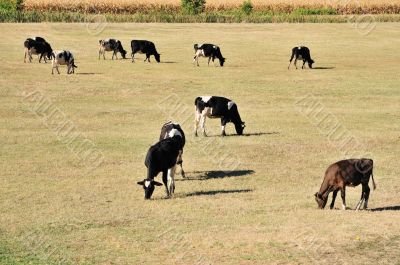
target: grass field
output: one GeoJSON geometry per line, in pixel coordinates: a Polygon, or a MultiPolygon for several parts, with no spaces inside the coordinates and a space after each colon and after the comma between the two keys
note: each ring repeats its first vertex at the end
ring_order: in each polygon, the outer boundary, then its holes
{"type": "MultiPolygon", "coordinates": [[[[400,187],[398,158],[400,151],[400,82],[399,23],[378,24],[369,35],[362,35],[349,24],[273,24],[265,25],[235,24],[109,24],[100,35],[89,35],[85,24],[1,24],[0,61],[0,264],[257,264],[400,264],[400,187]],[[342,211],[340,197],[336,202],[336,210],[318,210],[313,195],[319,188],[327,165],[344,158],[344,151],[370,155],[375,161],[374,173],[377,189],[371,192],[369,204],[371,211],[342,211]],[[135,183],[145,177],[144,157],[149,146],[157,141],[161,125],[171,119],[181,123],[188,137],[184,155],[184,166],[188,179],[176,176],[176,197],[166,200],[164,188],[157,188],[151,201],[144,201],[142,188],[135,183]],[[246,126],[245,136],[219,138],[220,124],[218,120],[207,120],[207,127],[210,137],[193,137],[193,101],[198,95],[221,95],[235,100],[246,126]],[[53,128],[55,118],[44,117],[31,96],[36,90],[52,111],[56,108],[84,139],[91,141],[105,159],[100,166],[92,169],[53,128]],[[66,75],[66,68],[60,68],[61,74],[52,76],[50,63],[23,63],[23,42],[26,37],[44,36],[55,49],[69,49],[75,54],[77,67],[75,75],[66,75]],[[98,60],[98,39],[118,37],[128,51],[130,39],[149,39],[156,43],[162,63],[143,63],[143,54],[134,64],[126,60],[98,60]],[[312,117],[303,114],[296,103],[307,95],[323,106],[322,113],[330,113],[359,144],[354,148],[344,149],[324,135],[324,128],[315,124],[312,117]],[[203,58],[198,68],[192,65],[193,45],[196,41],[219,44],[226,61],[226,67],[209,66],[203,58]],[[310,47],[316,70],[287,70],[291,47],[303,44],[310,47]]],[[[360,195],[361,187],[347,188],[347,205],[354,209],[360,195]]],[[[229,124],[227,134],[233,134],[234,128],[229,124]]]]}

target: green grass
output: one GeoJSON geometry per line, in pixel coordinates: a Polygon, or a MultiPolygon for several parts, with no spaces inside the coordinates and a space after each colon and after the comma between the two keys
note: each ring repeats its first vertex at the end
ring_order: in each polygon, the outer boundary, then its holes
{"type": "MultiPolygon", "coordinates": [[[[398,158],[400,152],[399,71],[399,23],[379,23],[369,35],[361,35],[351,24],[106,24],[103,33],[92,35],[86,24],[45,23],[41,24],[1,24],[0,67],[0,264],[56,264],[63,259],[68,264],[194,264],[202,259],[202,264],[331,264],[333,260],[338,264],[399,264],[400,210],[364,211],[318,210],[313,195],[319,188],[326,167],[344,156],[308,119],[296,110],[295,103],[297,99],[310,93],[351,132],[375,161],[374,175],[378,188],[370,193],[370,209],[400,205],[397,194],[400,188],[398,158]],[[149,146],[157,141],[161,125],[170,118],[181,123],[188,137],[183,159],[188,181],[177,175],[175,199],[165,199],[164,188],[157,188],[152,201],[143,201],[143,190],[135,183],[145,177],[144,157],[149,146]],[[39,91],[75,125],[77,131],[93,142],[104,155],[104,164],[91,172],[30,109],[31,105],[23,100],[24,92],[39,91]],[[192,137],[193,99],[200,95],[221,95],[233,99],[238,105],[248,136],[219,138],[220,124],[218,120],[207,120],[206,124],[210,137],[192,137]],[[30,36],[44,36],[55,49],[69,49],[74,53],[78,67],[75,75],[66,75],[66,68],[60,68],[61,74],[51,75],[51,64],[38,63],[36,55],[33,63],[23,63],[23,40],[30,36]],[[125,60],[98,60],[98,40],[107,37],[119,38],[127,51],[131,39],[149,39],[156,43],[163,63],[143,63],[144,56],[139,54],[136,63],[125,60]],[[223,54],[227,59],[225,67],[207,66],[206,59],[200,59],[200,67],[193,66],[193,43],[206,41],[220,45],[223,54]],[[307,44],[316,63],[314,70],[287,70],[291,47],[307,44]],[[227,175],[217,173],[232,168],[220,160],[225,154],[239,162],[239,173],[227,175]],[[179,112],[172,108],[180,103],[179,112]]],[[[354,208],[359,198],[361,187],[347,189],[347,205],[354,208]]],[[[228,124],[227,133],[232,134],[235,128],[228,124]]],[[[340,208],[341,202],[339,197],[335,207],[340,208]]]]}

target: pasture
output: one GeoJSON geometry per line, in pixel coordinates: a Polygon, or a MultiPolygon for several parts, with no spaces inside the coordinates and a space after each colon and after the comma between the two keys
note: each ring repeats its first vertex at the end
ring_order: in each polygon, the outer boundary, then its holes
{"type": "MultiPolygon", "coordinates": [[[[400,82],[399,23],[378,24],[370,34],[362,35],[350,24],[271,24],[267,25],[227,24],[108,24],[101,33],[92,35],[85,24],[0,24],[1,39],[0,46],[0,264],[252,264],[400,264],[400,172],[398,158],[400,151],[400,82]],[[346,152],[353,154],[369,154],[374,160],[374,173],[377,189],[371,192],[368,211],[341,210],[340,195],[336,201],[336,210],[318,210],[314,197],[319,188],[328,165],[344,158],[346,152]],[[177,174],[175,198],[166,199],[164,187],[157,187],[151,201],[144,201],[143,189],[135,183],[146,176],[144,160],[148,147],[158,141],[161,125],[171,119],[181,123],[187,139],[183,157],[187,180],[177,174]],[[246,125],[244,136],[235,136],[233,124],[227,124],[227,137],[220,138],[220,120],[206,120],[208,138],[193,136],[194,98],[202,95],[221,95],[234,100],[246,125]],[[51,75],[51,64],[39,63],[35,55],[33,63],[23,63],[23,42],[29,36],[43,36],[56,49],[67,49],[73,52],[77,68],[74,75],[66,75],[66,67],[60,67],[61,75],[51,75]],[[143,54],[133,63],[129,60],[111,60],[111,53],[106,54],[107,60],[98,60],[98,40],[110,37],[119,38],[130,55],[130,39],[147,39],[154,42],[161,56],[161,63],[145,63],[143,54]],[[53,127],[61,120],[67,120],[82,141],[89,140],[105,160],[95,168],[71,147],[61,126],[53,127]],[[207,65],[207,59],[200,58],[200,68],[193,65],[193,44],[202,42],[218,43],[226,60],[225,67],[207,65]],[[287,70],[291,48],[298,45],[309,46],[315,69],[287,70]],[[319,124],[299,105],[304,97],[321,106],[321,112],[336,118],[319,124]],[[355,145],[342,145],[325,134],[332,124],[336,124],[353,139],[355,145]],[[43,116],[45,106],[66,116],[43,116]],[[43,107],[31,95],[37,94],[43,99],[43,107]]],[[[360,198],[361,186],[347,189],[347,206],[353,209],[360,198]]]]}

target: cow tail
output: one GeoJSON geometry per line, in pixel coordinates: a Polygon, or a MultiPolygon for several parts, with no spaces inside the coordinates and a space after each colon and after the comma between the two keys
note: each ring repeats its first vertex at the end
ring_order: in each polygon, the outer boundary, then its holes
{"type": "Polygon", "coordinates": [[[373,173],[373,171],[371,171],[372,185],[373,183],[373,190],[377,189],[376,188],[376,184],[374,180],[373,173]]]}
{"type": "Polygon", "coordinates": [[[292,53],[291,57],[289,61],[290,62],[293,60],[295,53],[293,50],[292,53]]]}

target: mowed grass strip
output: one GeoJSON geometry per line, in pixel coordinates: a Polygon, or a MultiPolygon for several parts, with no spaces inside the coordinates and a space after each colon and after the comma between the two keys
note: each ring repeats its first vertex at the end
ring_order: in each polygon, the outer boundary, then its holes
{"type": "MultiPolygon", "coordinates": [[[[361,35],[355,28],[345,24],[228,25],[138,24],[108,24],[100,35],[90,35],[85,24],[0,24],[3,40],[0,44],[0,152],[1,181],[0,200],[0,241],[1,261],[20,264],[52,264],[62,260],[74,264],[194,264],[200,259],[216,264],[294,264],[339,262],[353,264],[377,263],[384,264],[399,262],[400,215],[397,194],[400,188],[398,161],[400,128],[399,58],[399,23],[379,23],[369,35],[361,35]],[[312,95],[361,143],[359,150],[370,153],[375,162],[374,174],[378,188],[370,194],[369,207],[375,211],[340,211],[340,197],[336,201],[338,210],[318,210],[313,195],[319,188],[326,166],[345,157],[295,106],[296,100],[308,94],[312,95]],[[144,160],[148,148],[157,141],[161,125],[170,119],[180,122],[188,137],[183,157],[187,180],[176,177],[176,198],[166,200],[164,188],[157,188],[152,201],[144,201],[142,188],[135,183],[146,176],[144,160]],[[83,162],[67,148],[31,109],[22,95],[35,90],[39,91],[73,123],[78,131],[104,154],[104,163],[93,171],[88,171],[83,162]],[[193,138],[194,98],[203,95],[221,95],[235,100],[246,126],[247,136],[219,138],[220,121],[207,119],[206,124],[210,137],[193,138]],[[66,68],[60,67],[60,75],[51,75],[51,65],[37,62],[36,55],[33,63],[23,63],[23,41],[29,36],[43,36],[56,49],[67,49],[73,52],[78,66],[75,75],[66,75],[66,68]],[[110,60],[111,54],[106,55],[107,60],[98,60],[98,39],[117,37],[129,52],[130,39],[147,39],[155,42],[163,63],[143,63],[144,57],[139,54],[135,64],[127,60],[110,60]],[[227,59],[225,67],[207,66],[207,59],[200,59],[200,68],[193,65],[193,43],[209,42],[217,44],[227,59]],[[309,47],[317,70],[287,70],[291,47],[304,44],[309,47]],[[220,172],[232,169],[220,158],[227,154],[238,162],[237,171],[227,175],[220,172]]],[[[347,205],[354,208],[360,196],[361,187],[347,189],[347,205]]],[[[227,125],[227,134],[234,134],[233,125],[227,125]]]]}

